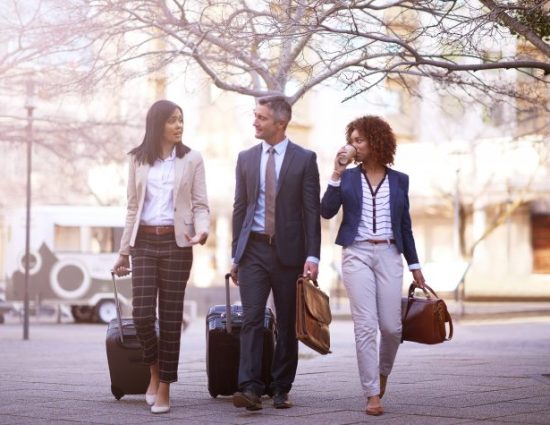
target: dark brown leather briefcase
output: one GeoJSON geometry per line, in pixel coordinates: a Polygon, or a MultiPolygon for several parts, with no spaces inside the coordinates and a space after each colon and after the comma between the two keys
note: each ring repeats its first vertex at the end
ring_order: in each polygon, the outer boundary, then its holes
{"type": "Polygon", "coordinates": [[[321,354],[326,354],[330,353],[330,335],[329,328],[332,318],[329,302],[329,297],[318,286],[316,281],[308,277],[300,277],[297,282],[296,313],[296,334],[298,339],[306,345],[321,354]]]}
{"type": "Polygon", "coordinates": [[[433,289],[426,285],[425,288],[419,288],[414,282],[410,285],[407,297],[402,298],[402,341],[409,341],[426,344],[435,344],[451,340],[453,335],[453,328],[452,319],[443,300],[439,298],[433,289]],[[416,288],[422,289],[424,293],[425,297],[415,297],[414,293],[416,288]],[[449,332],[447,337],[446,323],[449,323],[449,332]]]}

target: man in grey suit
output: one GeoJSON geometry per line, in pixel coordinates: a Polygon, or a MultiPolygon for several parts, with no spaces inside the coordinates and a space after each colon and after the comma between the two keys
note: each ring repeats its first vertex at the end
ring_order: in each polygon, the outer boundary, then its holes
{"type": "Polygon", "coordinates": [[[273,403],[276,408],[291,408],[288,395],[295,377],[298,360],[298,343],[295,333],[296,280],[301,273],[317,279],[320,254],[320,197],[319,174],[315,153],[290,142],[286,135],[286,129],[292,115],[291,106],[283,96],[272,96],[259,99],[255,109],[255,136],[261,143],[239,154],[236,169],[236,184],[232,223],[233,227],[232,255],[233,259],[231,274],[234,283],[239,286],[244,315],[241,337],[239,373],[239,392],[234,393],[233,402],[236,407],[244,407],[250,410],[262,409],[261,396],[266,389],[273,397],[273,403]],[[277,336],[272,368],[272,384],[267,390],[261,378],[263,343],[264,313],[270,290],[273,294],[277,318],[277,336]]]}

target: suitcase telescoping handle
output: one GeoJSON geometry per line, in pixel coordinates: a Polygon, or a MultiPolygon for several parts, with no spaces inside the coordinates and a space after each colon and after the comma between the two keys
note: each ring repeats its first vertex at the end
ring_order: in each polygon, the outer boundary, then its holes
{"type": "MultiPolygon", "coordinates": [[[[120,303],[118,296],[117,288],[116,284],[115,273],[112,269],[111,272],[115,298],[116,312],[119,330],[119,335],[120,341],[123,345],[124,341],[122,322],[120,303]]],[[[129,273],[132,270],[128,270],[129,273]]]]}
{"type": "Polygon", "coordinates": [[[225,276],[226,301],[226,331],[230,334],[232,331],[232,317],[231,313],[230,294],[230,284],[229,280],[232,274],[228,273],[225,276]]]}

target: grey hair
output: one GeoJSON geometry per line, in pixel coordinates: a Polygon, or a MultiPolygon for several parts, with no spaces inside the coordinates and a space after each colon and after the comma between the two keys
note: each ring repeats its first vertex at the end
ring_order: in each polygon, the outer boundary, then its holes
{"type": "Polygon", "coordinates": [[[291,121],[292,117],[292,108],[290,104],[284,96],[278,95],[272,96],[260,97],[257,101],[258,104],[268,106],[273,112],[275,121],[282,121],[287,123],[291,121]]]}

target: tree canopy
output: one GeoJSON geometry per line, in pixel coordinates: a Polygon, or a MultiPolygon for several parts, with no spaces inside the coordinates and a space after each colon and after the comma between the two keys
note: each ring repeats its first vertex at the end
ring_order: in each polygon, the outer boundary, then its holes
{"type": "Polygon", "coordinates": [[[471,95],[517,97],[540,104],[541,95],[548,91],[548,76],[550,72],[550,21],[547,2],[539,0],[510,1],[476,0],[448,1],[414,0],[138,0],[41,0],[26,2],[25,11],[18,1],[12,0],[2,6],[7,13],[0,37],[10,41],[0,60],[0,75],[22,63],[37,62],[49,67],[55,81],[90,86],[110,75],[116,75],[117,79],[152,73],[170,64],[180,64],[183,73],[191,66],[199,66],[219,88],[251,96],[285,92],[293,103],[314,87],[329,81],[347,88],[346,97],[358,95],[389,78],[414,93],[418,79],[429,78],[440,87],[462,87],[471,95]],[[518,80],[530,83],[529,87],[509,83],[518,80]]]}

